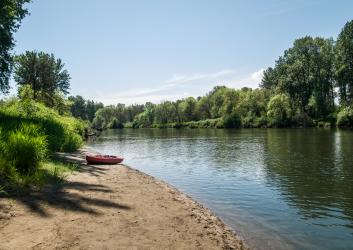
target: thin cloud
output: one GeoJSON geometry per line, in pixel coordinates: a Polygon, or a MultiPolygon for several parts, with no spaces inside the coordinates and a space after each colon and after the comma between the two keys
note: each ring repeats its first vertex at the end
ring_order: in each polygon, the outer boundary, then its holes
{"type": "Polygon", "coordinates": [[[208,80],[220,78],[234,73],[236,71],[232,70],[226,69],[213,73],[201,73],[190,75],[174,75],[173,77],[166,81],[166,83],[182,83],[194,81],[199,80],[203,80],[210,79],[208,80]]]}
{"type": "Polygon", "coordinates": [[[257,88],[261,82],[261,80],[263,76],[264,69],[262,68],[254,72],[252,72],[242,77],[233,79],[230,82],[230,87],[238,88],[245,87],[257,88]]]}
{"type": "Polygon", "coordinates": [[[147,102],[158,103],[160,103],[164,101],[173,101],[191,96],[191,94],[189,93],[178,93],[174,94],[156,95],[135,96],[120,96],[105,98],[96,98],[97,101],[100,101],[107,105],[112,104],[123,103],[127,105],[134,104],[143,104],[147,102]]]}
{"type": "Polygon", "coordinates": [[[108,95],[106,92],[96,91],[93,96],[89,97],[107,104],[115,104],[119,103],[130,104],[142,104],[148,102],[159,103],[166,100],[173,101],[191,96],[196,97],[204,94],[217,84],[224,85],[235,88],[248,87],[254,88],[258,87],[263,75],[264,69],[261,69],[248,73],[235,76],[235,70],[223,70],[212,73],[185,75],[176,75],[165,81],[162,85],[149,88],[135,88],[121,92],[117,92],[116,95],[112,90],[108,95]]]}

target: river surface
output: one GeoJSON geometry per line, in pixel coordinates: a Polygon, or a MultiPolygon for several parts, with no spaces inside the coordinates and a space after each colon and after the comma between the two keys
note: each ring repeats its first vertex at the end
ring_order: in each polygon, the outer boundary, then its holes
{"type": "Polygon", "coordinates": [[[211,209],[229,225],[252,247],[259,249],[353,249],[353,131],[348,131],[317,129],[242,129],[238,130],[196,129],[125,129],[104,131],[98,139],[88,142],[88,147],[101,153],[122,155],[126,159],[124,163],[169,183],[211,209]]]}

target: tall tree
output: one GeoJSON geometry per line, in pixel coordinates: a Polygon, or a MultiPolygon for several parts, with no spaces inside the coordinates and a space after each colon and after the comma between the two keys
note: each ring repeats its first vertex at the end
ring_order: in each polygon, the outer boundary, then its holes
{"type": "Polygon", "coordinates": [[[333,110],[334,103],[333,86],[334,82],[333,73],[333,60],[334,56],[333,49],[333,42],[331,39],[315,38],[309,36],[295,40],[293,47],[285,51],[283,55],[276,61],[276,65],[274,69],[269,68],[264,75],[261,86],[265,88],[274,88],[282,94],[284,92],[288,94],[295,105],[302,113],[312,112],[316,116],[324,116],[333,110]]]}
{"type": "Polygon", "coordinates": [[[275,69],[271,68],[273,67],[268,67],[263,73],[263,77],[261,81],[260,87],[262,88],[269,89],[274,88],[277,84],[278,79],[277,78],[275,69]]]}
{"type": "Polygon", "coordinates": [[[26,51],[23,55],[16,56],[15,65],[14,78],[18,85],[22,86],[27,85],[31,85],[33,92],[33,99],[39,99],[44,101],[47,105],[51,106],[52,98],[56,91],[64,94],[68,94],[70,83],[70,76],[67,70],[65,69],[61,59],[56,59],[53,54],[49,54],[42,52],[30,51],[26,51]]]}
{"type": "Polygon", "coordinates": [[[346,105],[353,104],[353,20],[346,23],[344,27],[338,37],[336,44],[335,50],[336,58],[335,57],[336,79],[337,85],[339,88],[340,100],[341,104],[346,105]]]}
{"type": "Polygon", "coordinates": [[[87,108],[85,99],[81,96],[77,95],[78,96],[71,96],[67,99],[72,102],[71,106],[71,110],[70,110],[73,116],[77,118],[82,118],[80,119],[84,120],[88,119],[87,114],[87,108]]]}
{"type": "Polygon", "coordinates": [[[13,65],[13,57],[11,52],[15,44],[15,41],[13,35],[18,29],[20,26],[21,21],[28,13],[27,9],[24,8],[24,4],[30,2],[30,0],[1,0],[0,3],[0,92],[4,93],[8,93],[9,87],[9,80],[11,73],[13,65]]]}

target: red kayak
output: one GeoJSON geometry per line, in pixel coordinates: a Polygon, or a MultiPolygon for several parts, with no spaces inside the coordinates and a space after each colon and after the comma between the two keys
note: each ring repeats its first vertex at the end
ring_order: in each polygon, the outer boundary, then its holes
{"type": "Polygon", "coordinates": [[[116,164],[121,163],[124,159],[125,158],[115,156],[107,155],[86,155],[86,160],[88,164],[116,164]]]}

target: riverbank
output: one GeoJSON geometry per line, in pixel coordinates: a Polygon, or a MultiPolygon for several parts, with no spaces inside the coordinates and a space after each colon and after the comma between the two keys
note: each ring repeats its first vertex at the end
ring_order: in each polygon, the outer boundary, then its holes
{"type": "Polygon", "coordinates": [[[76,172],[68,177],[66,182],[59,186],[48,186],[44,190],[31,193],[23,197],[1,198],[0,203],[0,249],[18,249],[28,248],[45,249],[60,248],[93,249],[101,248],[118,249],[134,248],[139,249],[246,249],[245,245],[220,219],[213,215],[210,211],[169,185],[152,177],[124,165],[114,166],[88,166],[84,164],[84,151],[72,154],[59,154],[60,158],[68,161],[80,163],[80,167],[76,172]]]}

